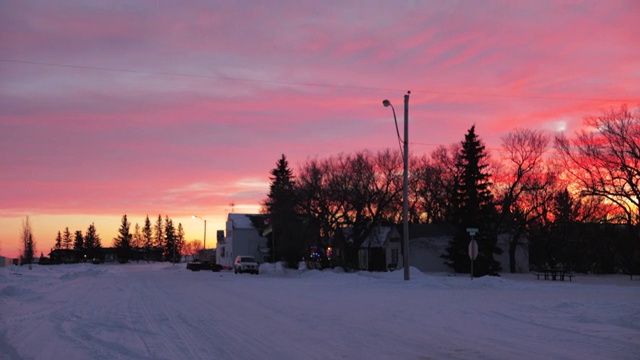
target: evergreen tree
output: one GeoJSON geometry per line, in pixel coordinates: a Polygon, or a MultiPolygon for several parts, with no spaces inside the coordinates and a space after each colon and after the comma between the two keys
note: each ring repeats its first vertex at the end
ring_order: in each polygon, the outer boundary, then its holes
{"type": "Polygon", "coordinates": [[[71,249],[72,239],[71,234],[68,227],[66,227],[62,237],[62,247],[65,249],[71,249]]]}
{"type": "Polygon", "coordinates": [[[142,247],[146,250],[148,251],[152,248],[153,240],[152,226],[148,215],[147,214],[145,221],[142,231],[142,236],[143,240],[142,247]]]}
{"type": "Polygon", "coordinates": [[[487,168],[485,147],[475,133],[475,124],[468,131],[457,156],[456,167],[461,175],[459,181],[455,184],[454,213],[454,219],[457,232],[447,248],[444,256],[446,264],[450,266],[457,272],[470,272],[470,260],[468,254],[468,245],[470,241],[470,236],[467,232],[466,228],[476,228],[480,230],[474,237],[478,245],[478,255],[474,263],[474,276],[481,276],[489,274],[496,275],[501,271],[499,262],[493,259],[493,253],[502,253],[496,245],[497,241],[497,235],[495,231],[496,211],[491,189],[490,175],[487,168]]]}
{"type": "Polygon", "coordinates": [[[181,223],[179,223],[178,226],[176,234],[176,257],[178,258],[178,262],[181,258],[181,255],[183,250],[185,246],[185,233],[181,223]]]}
{"type": "Polygon", "coordinates": [[[157,221],[156,222],[154,226],[154,235],[153,247],[156,249],[163,249],[163,248],[165,241],[164,230],[163,221],[161,215],[158,215],[157,221]]]}
{"type": "Polygon", "coordinates": [[[167,261],[176,262],[176,257],[178,256],[176,239],[177,237],[176,230],[171,219],[167,215],[164,222],[165,225],[164,232],[165,241],[164,242],[163,253],[164,257],[167,261]]]}
{"type": "Polygon", "coordinates": [[[122,263],[128,262],[131,255],[131,244],[132,236],[130,232],[130,223],[127,219],[127,215],[123,214],[121,225],[118,231],[118,235],[114,239],[114,246],[116,249],[118,260],[122,263]]]}
{"type": "Polygon", "coordinates": [[[141,229],[138,223],[136,223],[134,229],[133,235],[132,238],[131,247],[135,249],[138,249],[142,247],[144,242],[142,236],[141,229]]]}
{"type": "Polygon", "coordinates": [[[147,214],[145,221],[144,226],[142,231],[143,243],[142,247],[144,248],[144,253],[145,251],[147,262],[150,258],[150,253],[153,247],[153,240],[152,225],[148,215],[147,214]]]}
{"type": "Polygon", "coordinates": [[[84,242],[85,250],[85,256],[92,260],[100,260],[101,254],[101,240],[99,236],[93,222],[88,228],[85,234],[84,242]]]}
{"type": "Polygon", "coordinates": [[[61,233],[62,232],[58,231],[57,236],[55,242],[55,249],[61,249],[62,247],[62,238],[61,233]]]}
{"type": "Polygon", "coordinates": [[[74,250],[79,250],[77,251],[83,250],[84,246],[84,241],[83,237],[82,232],[81,230],[77,230],[75,231],[74,246],[74,250]]]}
{"type": "Polygon", "coordinates": [[[270,171],[270,178],[271,182],[268,197],[264,204],[264,210],[268,215],[272,231],[271,232],[270,244],[272,259],[276,260],[283,258],[286,262],[288,267],[293,268],[297,268],[300,260],[304,255],[305,246],[302,237],[303,231],[299,217],[295,210],[296,202],[294,177],[284,154],[276,163],[276,167],[270,171]]]}

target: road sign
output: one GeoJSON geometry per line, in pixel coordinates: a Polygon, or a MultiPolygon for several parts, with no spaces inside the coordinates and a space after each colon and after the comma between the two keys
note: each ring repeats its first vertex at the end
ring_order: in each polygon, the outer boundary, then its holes
{"type": "Polygon", "coordinates": [[[478,254],[478,246],[477,242],[473,239],[472,239],[469,244],[468,247],[468,251],[469,257],[471,260],[475,260],[478,254]]]}

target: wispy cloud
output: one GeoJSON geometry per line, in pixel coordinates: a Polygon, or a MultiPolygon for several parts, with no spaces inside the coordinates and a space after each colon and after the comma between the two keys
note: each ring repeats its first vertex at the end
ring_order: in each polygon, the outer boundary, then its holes
{"type": "MultiPolygon", "coordinates": [[[[500,137],[515,127],[572,131],[579,127],[583,116],[626,102],[633,106],[640,104],[640,53],[636,50],[640,35],[637,19],[640,7],[637,1],[578,2],[404,1],[343,2],[338,5],[319,2],[248,3],[219,1],[185,4],[159,1],[57,2],[31,0],[4,2],[0,19],[0,214],[49,213],[192,212],[217,214],[222,219],[231,202],[257,208],[268,192],[268,173],[282,153],[294,168],[307,159],[358,150],[396,147],[391,114],[380,102],[389,97],[402,117],[402,94],[412,89],[410,104],[411,140],[421,144],[457,143],[474,123],[489,146],[498,146],[500,137]]],[[[2,229],[0,239],[14,239],[16,229],[2,229]]],[[[433,147],[416,145],[414,151],[429,151],[433,147]]]]}

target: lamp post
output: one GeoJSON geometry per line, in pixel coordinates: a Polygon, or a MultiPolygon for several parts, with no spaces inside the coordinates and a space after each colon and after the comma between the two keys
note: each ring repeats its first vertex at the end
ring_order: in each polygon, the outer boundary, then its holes
{"type": "MultiPolygon", "coordinates": [[[[408,227],[408,153],[408,107],[410,92],[409,90],[404,96],[404,131],[403,148],[404,152],[403,157],[404,164],[403,179],[403,251],[404,279],[406,281],[410,280],[409,267],[408,227]]],[[[392,109],[397,132],[398,138],[400,137],[395,110],[390,101],[385,99],[382,104],[386,107],[391,107],[392,109]]]]}
{"type": "Polygon", "coordinates": [[[203,245],[203,249],[206,250],[206,229],[207,231],[206,219],[204,219],[198,216],[194,215],[193,214],[192,218],[197,219],[199,219],[203,221],[204,223],[204,234],[203,245]]]}

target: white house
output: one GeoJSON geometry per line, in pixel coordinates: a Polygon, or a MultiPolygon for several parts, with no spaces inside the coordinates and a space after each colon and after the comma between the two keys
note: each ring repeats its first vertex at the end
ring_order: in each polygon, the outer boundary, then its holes
{"type": "MultiPolygon", "coordinates": [[[[446,248],[455,235],[455,229],[453,226],[444,224],[421,224],[417,225],[411,225],[409,239],[409,265],[415,267],[424,272],[452,272],[451,268],[444,264],[444,260],[441,256],[446,254],[446,248]]],[[[520,273],[529,272],[529,256],[528,241],[521,238],[516,249],[516,271],[520,273]]],[[[509,234],[504,233],[498,235],[497,246],[503,250],[502,255],[494,255],[494,259],[500,263],[503,272],[508,272],[510,267],[509,250],[509,242],[510,238],[509,234]]]]}
{"type": "Polygon", "coordinates": [[[358,254],[359,268],[362,270],[381,271],[403,267],[402,256],[401,236],[395,228],[390,226],[377,226],[371,230],[371,232],[361,245],[358,254]]]}
{"type": "Polygon", "coordinates": [[[444,224],[421,224],[417,225],[411,225],[409,231],[409,265],[417,268],[423,272],[451,272],[451,268],[444,264],[444,259],[440,256],[446,253],[446,248],[449,242],[455,236],[455,229],[453,226],[444,224]]]}
{"type": "Polygon", "coordinates": [[[218,240],[216,251],[216,262],[224,268],[229,268],[233,267],[233,262],[236,256],[244,255],[255,257],[257,261],[261,263],[269,260],[268,256],[267,239],[261,235],[259,230],[255,224],[264,223],[265,216],[257,214],[241,214],[229,213],[226,223],[226,233],[222,241],[218,240]]]}

